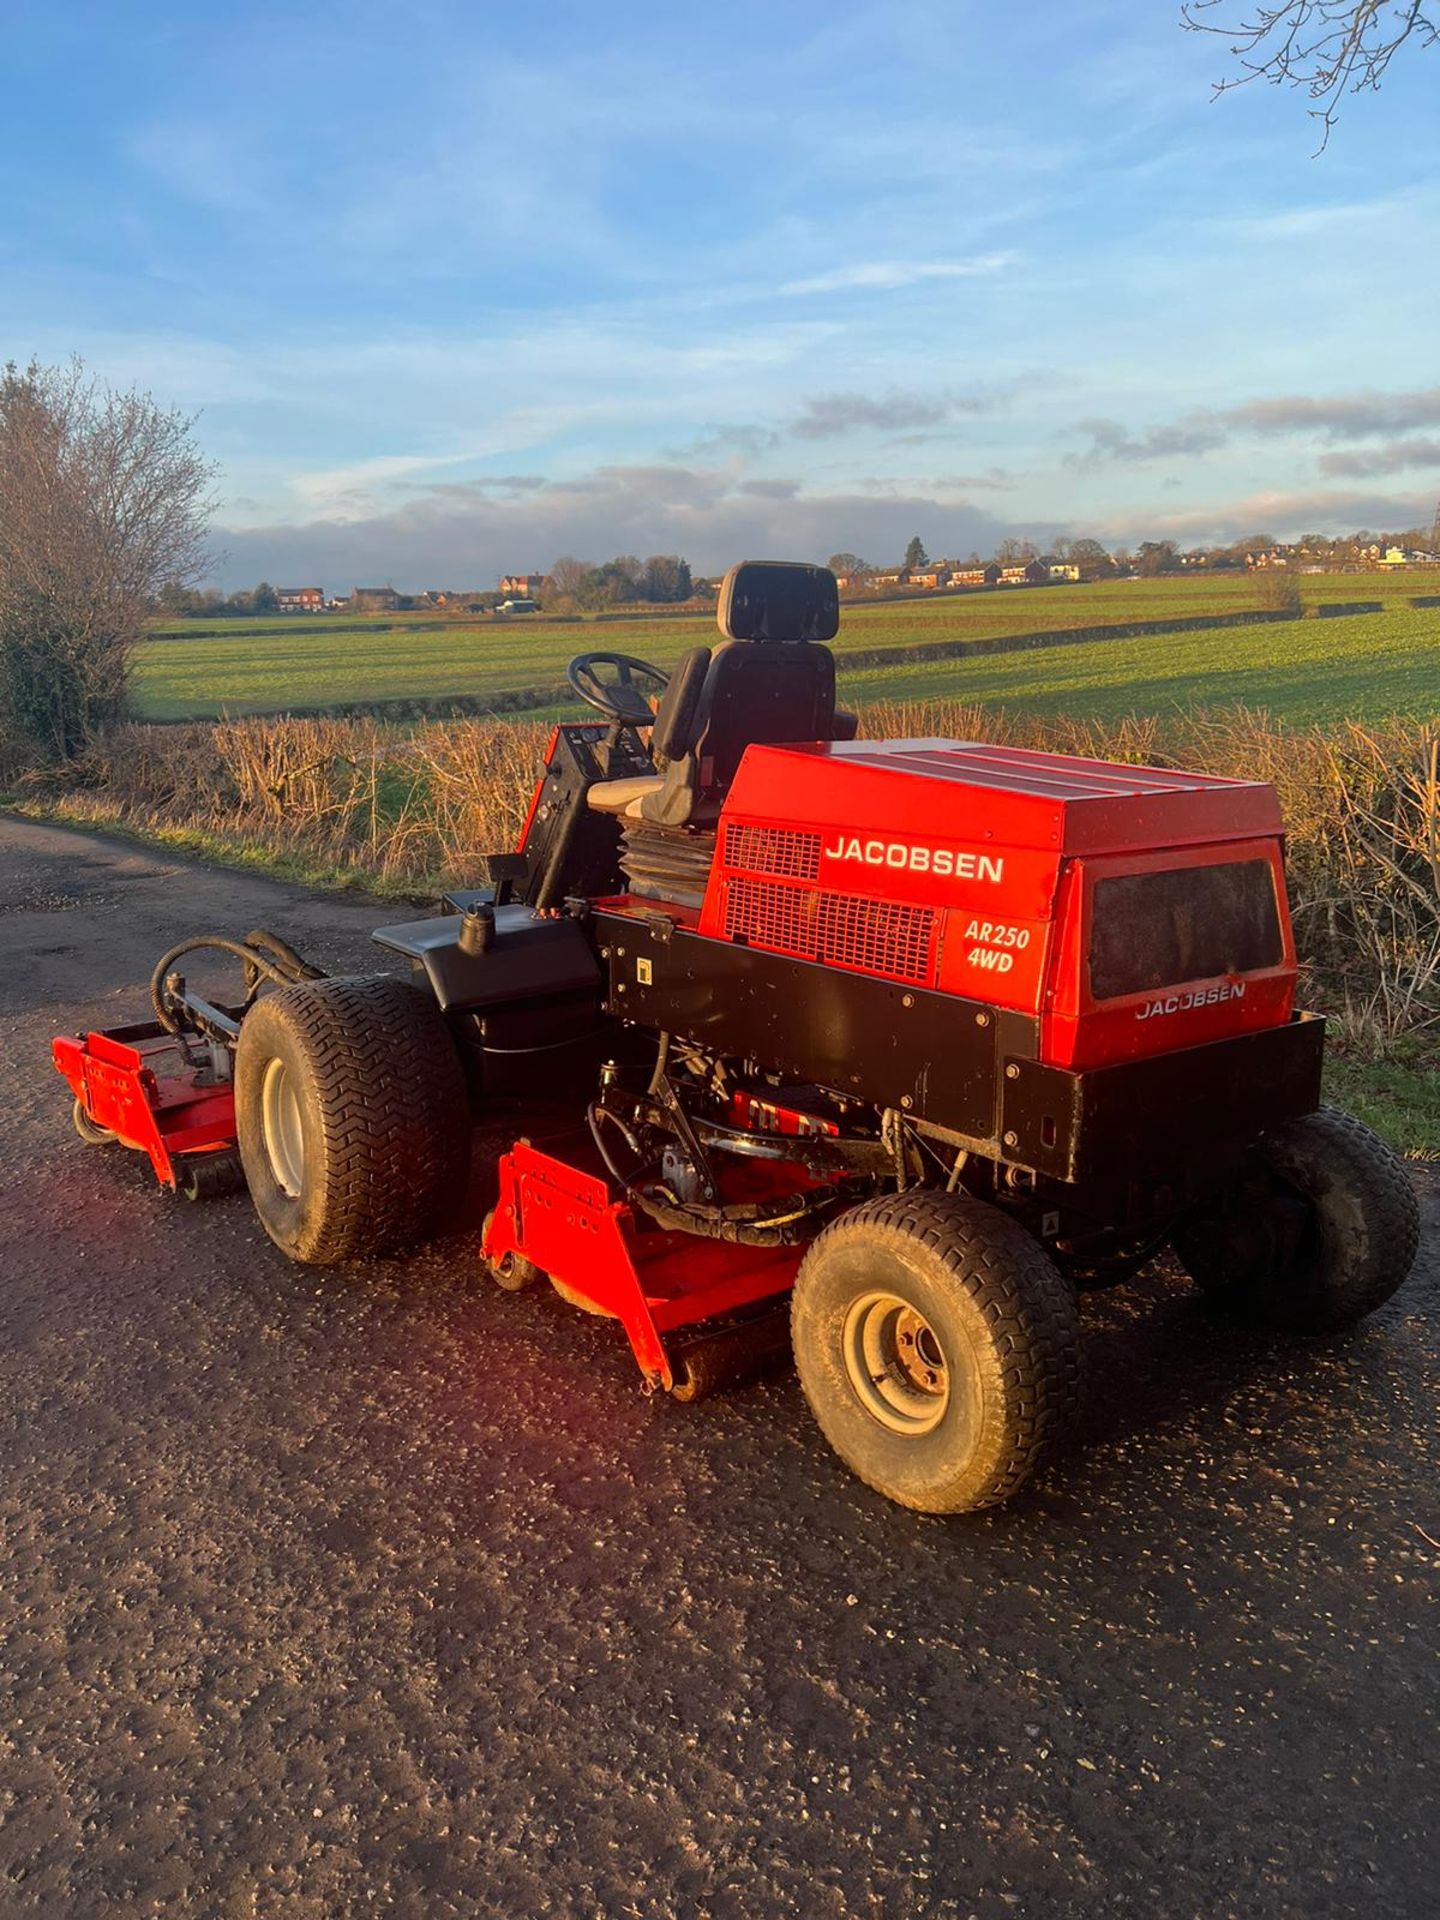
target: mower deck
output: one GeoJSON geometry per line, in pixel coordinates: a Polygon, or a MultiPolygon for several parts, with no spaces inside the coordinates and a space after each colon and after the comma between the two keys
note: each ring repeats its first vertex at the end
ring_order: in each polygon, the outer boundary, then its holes
{"type": "Polygon", "coordinates": [[[113,1135],[117,1142],[147,1154],[159,1183],[174,1188],[177,1184],[176,1161],[182,1157],[233,1150],[236,1139],[234,1096],[231,1084],[202,1078],[202,1069],[190,1063],[178,1039],[155,1022],[54,1038],[52,1046],[53,1063],[71,1087],[79,1110],[93,1127],[113,1135]]]}
{"type": "Polygon", "coordinates": [[[662,1336],[780,1297],[790,1291],[804,1246],[752,1246],[642,1225],[628,1202],[612,1199],[605,1178],[522,1141],[500,1160],[500,1196],[482,1242],[482,1256],[493,1265],[517,1255],[542,1270],[566,1299],[588,1311],[620,1320],[647,1384],[669,1391],[676,1376],[662,1336]]]}

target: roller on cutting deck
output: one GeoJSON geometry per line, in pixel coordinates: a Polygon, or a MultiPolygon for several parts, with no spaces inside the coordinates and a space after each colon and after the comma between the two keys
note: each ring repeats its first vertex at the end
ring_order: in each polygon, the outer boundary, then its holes
{"type": "Polygon", "coordinates": [[[324,979],[272,934],[221,945],[247,967],[243,1005],[211,1006],[186,989],[174,949],[157,968],[153,1025],[55,1042],[84,1137],[118,1137],[149,1152],[159,1178],[203,1194],[243,1175],[265,1230],[294,1259],[323,1264],[408,1248],[440,1226],[464,1185],[476,1121],[490,1134],[546,1101],[498,1161],[479,1256],[509,1292],[548,1279],[568,1302],[619,1322],[647,1388],[694,1400],[793,1358],[817,1424],[850,1469],[895,1501],[937,1514],[986,1507],[1015,1493],[1068,1434],[1080,1394],[1079,1290],[1130,1277],[1167,1246],[1224,1309],[1302,1332],[1342,1327],[1383,1303],[1410,1271],[1419,1231],[1405,1169],[1371,1132],[1319,1100],[1324,1020],[1298,1008],[1279,807],[1272,786],[944,739],[865,741],[836,699],[834,576],[815,566],[749,562],[731,569],[719,600],[720,646],[692,648],[671,675],[626,655],[587,652],[570,664],[570,685],[602,718],[554,728],[516,851],[489,856],[487,887],[447,895],[441,912],[373,936],[408,972],[324,979]]]}

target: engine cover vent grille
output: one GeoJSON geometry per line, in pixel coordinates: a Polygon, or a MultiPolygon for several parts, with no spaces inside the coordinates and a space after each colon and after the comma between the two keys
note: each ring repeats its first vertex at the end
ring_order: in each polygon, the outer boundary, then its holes
{"type": "Polygon", "coordinates": [[[727,867],[797,879],[812,880],[818,877],[821,843],[820,834],[736,824],[726,827],[724,860],[727,867]]]}
{"type": "Polygon", "coordinates": [[[758,946],[838,966],[854,968],[918,984],[931,984],[935,973],[936,914],[932,909],[823,891],[730,878],[725,885],[725,931],[728,938],[740,937],[758,946]]]}

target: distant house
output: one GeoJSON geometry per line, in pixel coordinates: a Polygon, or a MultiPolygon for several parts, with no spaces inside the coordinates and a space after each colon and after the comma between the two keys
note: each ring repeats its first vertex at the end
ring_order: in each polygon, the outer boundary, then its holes
{"type": "Polygon", "coordinates": [[[932,590],[948,583],[951,569],[949,563],[931,565],[911,570],[908,577],[908,584],[913,587],[932,590]]]}
{"type": "Polygon", "coordinates": [[[1081,578],[1080,568],[1076,565],[1068,563],[1047,563],[1046,570],[1048,580],[1053,583],[1078,583],[1081,578]]]}
{"type": "Polygon", "coordinates": [[[502,576],[498,582],[501,599],[527,600],[538,599],[543,589],[546,576],[542,573],[524,573],[502,576]]]}
{"type": "Polygon", "coordinates": [[[1002,569],[1000,575],[1000,585],[1005,586],[1025,586],[1047,584],[1049,580],[1049,570],[1043,562],[1032,561],[1023,565],[1002,569]]]}
{"type": "Polygon", "coordinates": [[[398,610],[400,603],[400,595],[391,585],[380,587],[354,587],[350,605],[353,612],[392,612],[398,610]]]}
{"type": "Polygon", "coordinates": [[[1380,567],[1393,568],[1399,568],[1404,567],[1411,563],[1410,555],[1404,550],[1397,546],[1390,546],[1379,557],[1377,563],[1380,567]]]}
{"type": "Polygon", "coordinates": [[[906,578],[902,570],[875,572],[870,577],[872,585],[879,588],[897,587],[906,578]]]}
{"type": "Polygon", "coordinates": [[[298,588],[277,588],[276,593],[277,610],[282,613],[313,613],[323,611],[325,604],[325,595],[320,587],[302,587],[298,588]]]}
{"type": "Polygon", "coordinates": [[[948,583],[953,587],[972,588],[994,586],[1000,579],[1001,570],[997,564],[993,562],[980,567],[958,568],[951,571],[948,583]]]}

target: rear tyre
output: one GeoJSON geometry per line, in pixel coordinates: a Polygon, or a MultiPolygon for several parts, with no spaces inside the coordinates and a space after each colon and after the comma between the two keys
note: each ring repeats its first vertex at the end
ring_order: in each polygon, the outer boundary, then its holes
{"type": "Polygon", "coordinates": [[[432,999],[402,980],[382,976],[302,982],[261,999],[243,1021],[236,1057],[235,1082],[238,1146],[256,1211],[272,1240],[295,1261],[328,1264],[404,1248],[429,1236],[465,1190],[471,1132],[463,1069],[442,1015],[432,999]]]}
{"type": "Polygon", "coordinates": [[[1191,1216],[1172,1237],[1175,1252],[1201,1289],[1225,1311],[1289,1331],[1326,1333],[1353,1323],[1382,1305],[1407,1278],[1419,1247],[1419,1204],[1402,1162],[1370,1129],[1340,1109],[1324,1108],[1280,1127],[1260,1142],[1247,1176],[1226,1194],[1191,1216]]]}
{"type": "Polygon", "coordinates": [[[848,1211],[815,1239],[797,1274],[792,1303],[792,1334],[797,1370],[810,1407],[831,1446],[861,1479],[901,1505],[932,1513],[958,1513],[995,1505],[1011,1497],[1058,1447],[1073,1425],[1080,1397],[1080,1338],[1075,1296],[1045,1252],[1019,1224],[986,1204],[962,1197],[916,1192],[877,1199],[848,1211]]]}

